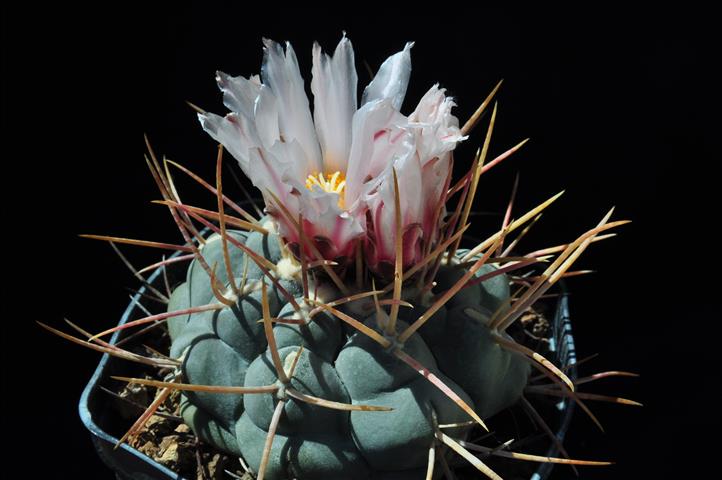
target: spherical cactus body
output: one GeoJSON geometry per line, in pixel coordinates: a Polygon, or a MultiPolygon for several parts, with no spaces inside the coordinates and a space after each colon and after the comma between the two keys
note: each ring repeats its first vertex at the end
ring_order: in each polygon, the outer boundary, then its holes
{"type": "MultiPolygon", "coordinates": [[[[283,402],[265,472],[266,479],[306,478],[343,479],[419,478],[426,469],[428,448],[434,441],[436,424],[467,423],[471,417],[444,392],[394,355],[394,350],[406,353],[439,379],[484,419],[515,403],[528,381],[529,362],[499,347],[486,324],[493,314],[504,310],[509,303],[509,284],[504,274],[463,288],[432,315],[427,322],[401,345],[394,343],[385,348],[326,309],[313,307],[345,298],[324,275],[316,276],[309,289],[315,291],[315,302],[304,300],[299,268],[289,268],[295,261],[275,233],[228,231],[227,235],[269,261],[288,276],[278,282],[289,295],[293,295],[300,308],[298,312],[276,286],[270,284],[264,297],[264,274],[242,249],[227,243],[228,253],[234,267],[232,281],[224,269],[217,269],[216,281],[230,292],[230,281],[244,288],[230,306],[169,319],[169,329],[172,339],[171,357],[182,359],[182,376],[191,384],[247,387],[278,386],[273,392],[244,394],[185,392],[182,403],[182,416],[200,438],[221,449],[242,457],[255,472],[259,470],[269,429],[278,403],[283,402]],[[275,348],[287,374],[293,364],[292,375],[286,384],[279,379],[264,330],[264,299],[273,322],[275,348]],[[291,395],[289,391],[345,405],[386,407],[382,410],[341,410],[303,401],[291,395]]],[[[462,264],[441,265],[434,289],[426,292],[404,285],[401,298],[411,306],[401,306],[396,329],[402,332],[427,309],[433,298],[451,288],[465,272],[462,264]]],[[[215,297],[210,279],[197,260],[188,269],[186,281],[174,290],[167,310],[174,311],[212,303],[215,297]]],[[[372,295],[339,305],[339,311],[362,322],[380,335],[389,335],[383,328],[387,308],[377,309],[372,295]]],[[[213,234],[200,250],[208,266],[224,262],[222,237],[213,234]]],[[[453,430],[456,438],[463,438],[470,427],[462,426],[453,430]]],[[[371,285],[349,285],[349,290],[372,290],[371,285]]],[[[487,264],[475,273],[478,277],[495,269],[487,264]]]]}

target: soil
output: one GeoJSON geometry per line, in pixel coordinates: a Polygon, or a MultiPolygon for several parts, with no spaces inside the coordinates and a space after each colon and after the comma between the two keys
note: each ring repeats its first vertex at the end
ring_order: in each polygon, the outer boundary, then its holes
{"type": "MultiPolygon", "coordinates": [[[[228,455],[199,440],[182,420],[179,413],[180,392],[174,392],[169,397],[149,419],[140,431],[128,439],[128,444],[157,462],[178,473],[187,480],[227,480],[231,479],[252,480],[254,477],[244,469],[237,458],[228,455]]],[[[136,384],[126,384],[115,391],[103,389],[117,399],[116,409],[119,414],[130,421],[135,420],[155,398],[155,388],[136,384]]],[[[147,379],[163,380],[162,375],[143,375],[147,379]]]]}
{"type": "MultiPolygon", "coordinates": [[[[233,478],[229,472],[244,480],[251,480],[253,477],[244,473],[239,464],[238,460],[218,451],[199,441],[187,425],[183,424],[178,414],[179,395],[177,391],[164,405],[164,411],[173,411],[173,416],[165,416],[153,415],[139,434],[131,438],[128,443],[133,447],[172,470],[178,472],[186,479],[209,480],[217,480],[233,478]]],[[[135,387],[149,388],[136,385],[135,387]]]]}

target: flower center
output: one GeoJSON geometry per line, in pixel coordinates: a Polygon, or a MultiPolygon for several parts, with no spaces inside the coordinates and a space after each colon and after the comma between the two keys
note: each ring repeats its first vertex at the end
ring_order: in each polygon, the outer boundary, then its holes
{"type": "Polygon", "coordinates": [[[343,195],[346,182],[344,174],[339,171],[337,171],[331,174],[327,174],[319,173],[315,175],[309,175],[306,180],[306,186],[309,190],[313,190],[316,186],[320,187],[324,192],[335,193],[339,195],[339,199],[338,203],[339,207],[343,209],[344,199],[343,195]]]}

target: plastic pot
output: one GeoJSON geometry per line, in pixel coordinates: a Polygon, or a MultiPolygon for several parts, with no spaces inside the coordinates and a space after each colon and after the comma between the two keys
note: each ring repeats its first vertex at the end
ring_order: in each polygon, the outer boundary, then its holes
{"type": "MultiPolygon", "coordinates": [[[[132,376],[129,372],[133,367],[129,362],[104,354],[82,394],[79,404],[79,412],[82,421],[90,432],[92,441],[102,461],[115,472],[118,479],[127,480],[146,480],[179,479],[184,478],[126,444],[114,448],[119,438],[107,432],[112,431],[121,431],[123,422],[111,406],[113,399],[100,389],[100,385],[108,380],[111,375],[132,376]]],[[[572,380],[576,379],[576,356],[570,321],[567,292],[563,290],[557,301],[554,314],[551,320],[552,336],[550,343],[553,354],[551,360],[559,366],[568,368],[567,374],[572,380]]],[[[573,403],[565,399],[556,404],[559,415],[548,421],[549,425],[555,432],[559,440],[563,440],[572,417],[573,403]]],[[[128,306],[120,320],[120,325],[145,315],[137,305],[147,288],[143,286],[128,306]]],[[[554,464],[541,464],[529,480],[542,480],[548,478],[554,464]]],[[[151,284],[162,283],[162,268],[155,271],[148,280],[151,284]]],[[[126,329],[114,334],[109,342],[114,344],[129,334],[126,329]]],[[[547,451],[547,456],[559,456],[556,447],[551,442],[547,451]]]]}

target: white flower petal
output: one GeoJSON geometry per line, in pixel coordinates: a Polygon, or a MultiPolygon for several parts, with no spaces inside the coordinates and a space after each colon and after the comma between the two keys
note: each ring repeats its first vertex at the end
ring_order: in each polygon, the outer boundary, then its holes
{"type": "Polygon", "coordinates": [[[305,188],[305,181],[308,175],[304,165],[297,160],[304,155],[303,148],[295,138],[287,142],[276,141],[270,149],[266,149],[274,163],[274,168],[279,172],[281,180],[286,184],[295,186],[299,185],[305,188]]]}
{"type": "Polygon", "coordinates": [[[352,119],[357,107],[357,74],[355,69],[353,48],[350,41],[344,35],[337,46],[332,58],[323,53],[318,43],[313,43],[313,61],[311,89],[314,95],[314,121],[323,156],[324,173],[331,173],[338,171],[345,172],[351,145],[352,119]]]}
{"type": "Polygon", "coordinates": [[[253,181],[253,173],[249,166],[249,150],[258,147],[260,143],[253,123],[244,116],[233,113],[228,114],[225,118],[212,113],[198,114],[199,120],[203,128],[214,140],[223,145],[228,152],[238,161],[244,173],[253,181]]]}
{"type": "Polygon", "coordinates": [[[306,155],[305,161],[308,173],[318,172],[322,168],[320,150],[315,131],[303,82],[295,53],[291,45],[287,43],[285,54],[280,44],[266,39],[264,43],[264,56],[262,68],[262,74],[263,84],[270,88],[277,100],[279,130],[284,142],[295,139],[299,142],[306,155]]]}
{"type": "MultiPolygon", "coordinates": [[[[253,183],[261,192],[266,197],[270,191],[280,199],[288,208],[289,194],[293,188],[283,180],[285,172],[289,167],[287,163],[280,160],[269,152],[261,148],[249,149],[249,165],[250,169],[253,173],[251,179],[253,183]]],[[[269,205],[268,201],[265,205],[269,205]]]]}
{"type": "Polygon", "coordinates": [[[266,148],[271,148],[276,142],[280,140],[279,116],[277,100],[273,93],[268,86],[262,85],[259,90],[259,94],[255,101],[254,108],[254,115],[257,132],[262,144],[266,148]]]}
{"type": "Polygon", "coordinates": [[[241,76],[236,77],[232,77],[221,71],[216,71],[216,80],[220,89],[223,93],[223,100],[224,104],[229,110],[243,114],[248,118],[253,118],[254,103],[260,92],[260,85],[252,79],[247,79],[241,76]]]}
{"type": "Polygon", "coordinates": [[[400,110],[402,104],[405,96],[409,80],[411,69],[411,65],[410,50],[413,46],[414,42],[408,42],[402,51],[395,54],[388,58],[382,65],[372,81],[364,90],[361,104],[363,105],[374,100],[386,98],[391,99],[393,105],[396,110],[400,110]]]}
{"type": "Polygon", "coordinates": [[[445,89],[438,89],[438,83],[430,88],[422,98],[414,112],[409,117],[409,124],[415,129],[417,148],[422,165],[431,160],[453,150],[458,142],[463,141],[466,137],[462,136],[458,126],[458,119],[450,113],[455,104],[452,98],[445,96],[445,89]]]}

